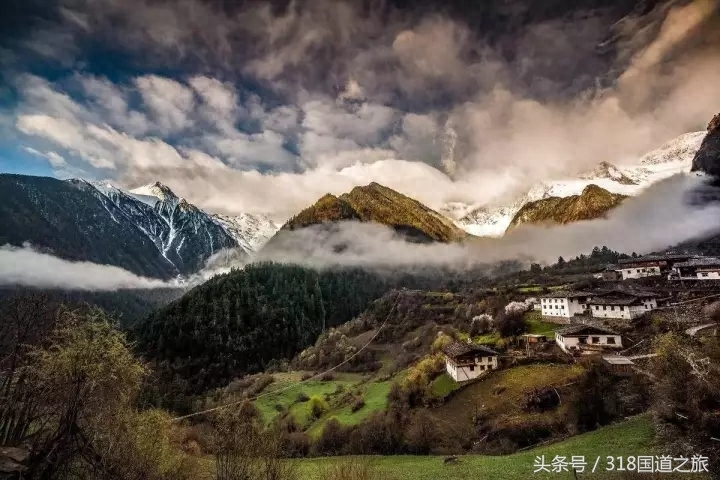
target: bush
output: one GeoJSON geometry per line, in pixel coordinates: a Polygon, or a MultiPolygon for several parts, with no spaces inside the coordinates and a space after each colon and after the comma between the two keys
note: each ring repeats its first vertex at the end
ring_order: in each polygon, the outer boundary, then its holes
{"type": "Polygon", "coordinates": [[[311,444],[309,435],[303,432],[296,431],[294,432],[290,432],[285,435],[283,439],[283,456],[287,458],[301,458],[306,457],[309,453],[311,444]]]}
{"type": "Polygon", "coordinates": [[[496,320],[498,331],[503,337],[513,337],[521,334],[528,329],[524,318],[524,314],[522,312],[514,311],[507,312],[503,311],[496,320]]]}
{"type": "Polygon", "coordinates": [[[435,422],[426,410],[419,410],[413,417],[406,434],[406,442],[410,453],[414,454],[425,455],[429,454],[432,448],[436,446],[437,440],[439,436],[439,430],[435,422]]]}
{"type": "Polygon", "coordinates": [[[442,350],[442,349],[453,341],[451,337],[445,334],[440,332],[435,340],[432,344],[431,349],[432,352],[438,352],[442,350]]]}
{"type": "Polygon", "coordinates": [[[352,412],[354,413],[362,409],[365,405],[364,399],[360,397],[357,397],[352,404],[351,409],[352,412]]]}
{"type": "Polygon", "coordinates": [[[352,432],[349,443],[349,453],[356,455],[391,455],[403,453],[403,449],[404,431],[406,430],[405,417],[403,413],[396,411],[389,411],[374,414],[368,419],[356,427],[352,432]]]}
{"type": "Polygon", "coordinates": [[[322,397],[317,395],[310,398],[310,407],[311,413],[314,418],[320,418],[329,408],[327,401],[322,397]]]}
{"type": "Polygon", "coordinates": [[[310,400],[310,397],[304,392],[299,392],[296,399],[296,403],[304,403],[310,400]]]}
{"type": "Polygon", "coordinates": [[[321,434],[318,438],[313,446],[314,453],[318,455],[340,455],[346,451],[352,431],[352,427],[347,427],[343,425],[335,418],[331,418],[326,423],[321,434]]]}
{"type": "Polygon", "coordinates": [[[332,381],[335,379],[335,375],[331,372],[325,372],[320,378],[321,381],[332,381]]]}

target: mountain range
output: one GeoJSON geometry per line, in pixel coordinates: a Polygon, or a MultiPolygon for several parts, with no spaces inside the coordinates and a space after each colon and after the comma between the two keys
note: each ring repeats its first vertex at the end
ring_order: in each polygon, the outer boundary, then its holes
{"type": "Polygon", "coordinates": [[[622,167],[603,162],[590,171],[570,179],[541,183],[530,188],[526,194],[496,206],[446,205],[438,212],[407,196],[374,182],[338,196],[328,194],[292,217],[280,228],[267,216],[248,213],[234,216],[208,213],[174,194],[170,188],[158,181],[129,191],[106,183],[4,174],[0,175],[0,245],[8,244],[20,246],[29,242],[33,247],[66,259],[118,266],[142,276],[167,279],[179,276],[186,277],[200,271],[211,258],[243,262],[286,232],[314,225],[330,224],[342,221],[374,222],[390,226],[411,242],[455,242],[482,236],[501,236],[508,230],[524,224],[566,223],[602,217],[629,196],[638,194],[651,184],[677,173],[695,169],[708,171],[702,159],[717,152],[717,125],[720,121],[714,120],[715,130],[686,134],[647,154],[634,165],[622,167]],[[227,258],[215,254],[223,251],[232,252],[227,258]]]}
{"type": "Polygon", "coordinates": [[[592,170],[572,178],[543,182],[532,186],[524,194],[489,205],[478,206],[455,202],[444,205],[439,211],[454,219],[456,224],[472,235],[490,237],[498,237],[504,234],[524,205],[552,197],[563,198],[582,194],[583,190],[592,184],[602,188],[612,193],[628,196],[636,196],[650,185],[678,173],[689,172],[692,166],[693,159],[707,133],[704,131],[684,134],[645,155],[630,165],[617,166],[607,162],[601,162],[592,170]]]}
{"type": "Polygon", "coordinates": [[[28,243],[36,248],[72,261],[87,261],[118,266],[142,276],[168,279],[179,275],[185,276],[199,271],[210,257],[222,250],[233,249],[246,256],[258,249],[276,228],[270,220],[262,216],[245,215],[236,217],[211,215],[174,194],[168,187],[158,182],[128,192],[107,183],[92,183],[81,179],[61,180],[44,177],[2,174],[0,180],[0,245],[9,244],[18,246],[28,243]]]}

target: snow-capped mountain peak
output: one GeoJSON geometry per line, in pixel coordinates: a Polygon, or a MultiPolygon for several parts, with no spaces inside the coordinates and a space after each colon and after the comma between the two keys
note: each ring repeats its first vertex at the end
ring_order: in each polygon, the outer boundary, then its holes
{"type": "Polygon", "coordinates": [[[130,190],[130,193],[139,197],[153,197],[160,201],[175,202],[179,202],[180,200],[170,188],[158,181],[130,190]]]}
{"type": "Polygon", "coordinates": [[[652,184],[676,174],[689,171],[695,154],[698,150],[707,132],[702,131],[684,134],[643,156],[632,164],[617,166],[605,161],[600,163],[591,171],[571,178],[539,183],[531,187],[525,194],[501,203],[472,208],[455,202],[444,207],[443,212],[458,219],[455,223],[472,235],[496,237],[504,234],[517,212],[527,203],[550,197],[566,197],[580,194],[589,184],[594,184],[612,193],[634,196],[652,184]],[[470,211],[461,217],[456,214],[468,210],[470,211]]]}
{"type": "Polygon", "coordinates": [[[616,166],[609,163],[610,162],[602,161],[596,168],[589,172],[579,176],[579,178],[591,180],[603,178],[605,179],[609,179],[624,185],[636,185],[636,182],[621,172],[616,166]]]}
{"type": "Polygon", "coordinates": [[[670,162],[685,161],[689,158],[691,161],[707,133],[706,131],[699,131],[682,135],[668,142],[659,148],[648,153],[641,158],[639,163],[642,165],[656,165],[670,162]]]}
{"type": "Polygon", "coordinates": [[[216,214],[212,216],[214,220],[222,226],[239,244],[244,249],[249,252],[256,252],[281,228],[266,215],[246,213],[232,216],[228,215],[216,214]]]}

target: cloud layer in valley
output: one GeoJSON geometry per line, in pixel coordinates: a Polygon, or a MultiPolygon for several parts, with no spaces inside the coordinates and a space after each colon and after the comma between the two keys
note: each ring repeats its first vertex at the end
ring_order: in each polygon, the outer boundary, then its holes
{"type": "MultiPolygon", "coordinates": [[[[490,273],[497,262],[505,260],[552,263],[560,256],[569,258],[590,252],[595,246],[603,245],[622,252],[648,253],[695,238],[719,233],[720,229],[720,189],[706,185],[703,178],[693,175],[677,175],[650,187],[640,196],[629,199],[603,219],[553,227],[521,226],[501,239],[476,239],[460,244],[433,243],[429,244],[408,243],[391,229],[378,224],[347,222],[282,232],[269,248],[262,250],[253,261],[272,261],[297,264],[320,269],[340,265],[376,268],[381,271],[398,268],[406,270],[428,267],[439,267],[459,271],[484,268],[490,273]],[[697,192],[702,192],[703,204],[697,204],[697,192]]],[[[82,262],[70,262],[36,250],[30,246],[16,247],[7,246],[0,247],[0,285],[16,285],[73,290],[108,291],[133,288],[190,287],[235,267],[242,267],[247,257],[243,254],[235,257],[232,251],[221,251],[209,261],[204,270],[183,281],[168,282],[140,277],[118,267],[82,262]]]]}
{"type": "Polygon", "coordinates": [[[552,227],[521,226],[500,239],[478,239],[462,244],[421,244],[407,243],[391,229],[380,225],[349,222],[330,227],[320,226],[300,230],[283,232],[283,240],[266,251],[261,251],[261,259],[295,263],[321,268],[338,264],[357,266],[438,266],[459,269],[481,266],[504,260],[521,259],[553,264],[561,255],[567,258],[589,253],[595,246],[605,245],[616,251],[646,253],[661,250],[693,238],[700,238],[720,232],[720,195],[717,189],[705,186],[703,178],[693,175],[677,175],[649,187],[642,195],[628,199],[605,218],[552,227]],[[699,206],[693,199],[696,192],[705,190],[705,198],[712,189],[714,200],[699,206]]]}
{"type": "Polygon", "coordinates": [[[660,2],[649,14],[630,13],[610,24],[601,11],[579,12],[572,18],[542,20],[512,33],[512,59],[503,54],[503,47],[457,17],[417,10],[412,14],[362,7],[357,3],[316,0],[292,3],[283,10],[258,1],[232,11],[195,0],[179,2],[61,0],[54,20],[41,22],[0,52],[0,59],[18,97],[0,125],[11,125],[23,145],[62,175],[84,175],[133,187],[159,179],[201,207],[218,213],[267,212],[280,222],[327,192],[338,194],[373,180],[439,208],[449,200],[483,204],[513,193],[534,182],[584,171],[602,161],[625,164],[682,133],[702,129],[720,104],[720,88],[715,80],[720,64],[718,1],[660,2]],[[87,68],[82,46],[89,42],[133,60],[135,68],[119,76],[87,68]],[[66,74],[49,79],[29,68],[26,59],[41,59],[65,66],[66,74]],[[183,72],[168,77],[167,68],[183,72]]]}
{"type": "Polygon", "coordinates": [[[72,290],[97,291],[114,291],[122,289],[141,288],[163,288],[177,285],[158,280],[141,277],[121,268],[108,265],[101,265],[89,262],[73,262],[61,259],[50,254],[41,252],[28,245],[17,247],[6,245],[0,247],[0,285],[15,285],[72,290]]]}

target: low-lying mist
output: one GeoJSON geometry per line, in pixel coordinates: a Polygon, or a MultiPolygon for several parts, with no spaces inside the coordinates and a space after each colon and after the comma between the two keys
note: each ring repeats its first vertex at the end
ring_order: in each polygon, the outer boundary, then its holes
{"type": "Polygon", "coordinates": [[[639,196],[628,199],[605,218],[549,227],[523,225],[501,238],[473,238],[463,243],[410,243],[390,228],[377,224],[350,222],[314,226],[299,230],[284,231],[252,259],[236,252],[223,250],[212,257],[203,271],[183,280],[165,281],[141,277],[115,266],[64,260],[36,250],[29,245],[15,247],[7,245],[0,247],[0,285],[18,285],[72,290],[107,291],[136,288],[190,287],[250,262],[269,261],[295,264],[321,269],[340,265],[384,270],[434,268],[461,270],[484,268],[503,260],[518,260],[526,262],[552,263],[560,256],[568,258],[591,251],[594,247],[604,245],[614,250],[626,253],[645,253],[661,250],[691,239],[704,237],[720,231],[720,189],[708,185],[705,177],[691,174],[675,176],[651,186],[639,196]]]}
{"type": "Polygon", "coordinates": [[[22,248],[8,245],[0,246],[0,285],[17,285],[44,288],[54,288],[70,290],[99,291],[112,291],[135,288],[163,288],[179,286],[177,282],[170,282],[142,277],[116,266],[95,264],[91,262],[75,262],[62,259],[47,253],[40,252],[27,243],[22,248]]]}
{"type": "Polygon", "coordinates": [[[499,239],[477,238],[461,244],[425,244],[409,243],[391,229],[382,225],[347,222],[330,226],[323,225],[299,230],[284,232],[271,247],[260,252],[258,259],[294,263],[320,268],[336,265],[409,267],[415,265],[438,266],[462,269],[504,260],[525,259],[546,263],[554,262],[559,256],[570,257],[589,252],[596,246],[604,245],[616,251],[645,253],[664,249],[690,239],[706,236],[720,230],[720,202],[698,204],[693,194],[702,188],[707,194],[706,182],[702,177],[693,175],[677,175],[650,187],[642,195],[629,199],[603,219],[549,227],[537,226],[521,226],[499,239]]]}

